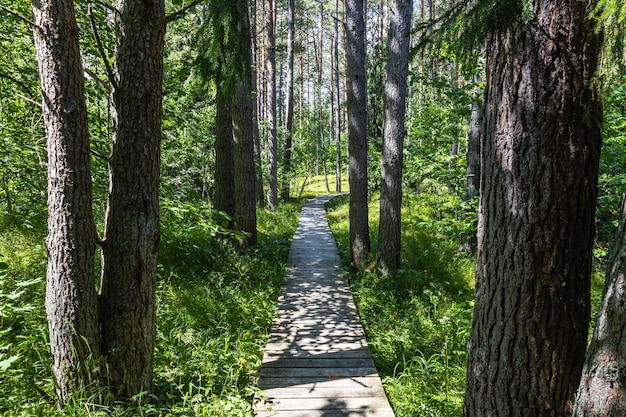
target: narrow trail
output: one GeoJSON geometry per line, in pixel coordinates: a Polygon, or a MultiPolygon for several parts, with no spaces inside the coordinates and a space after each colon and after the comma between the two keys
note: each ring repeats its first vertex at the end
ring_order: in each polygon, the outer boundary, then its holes
{"type": "Polygon", "coordinates": [[[330,231],[326,217],[325,203],[334,197],[330,195],[309,200],[302,209],[299,225],[294,235],[282,290],[278,303],[278,312],[273,322],[270,338],[265,351],[259,385],[268,397],[258,402],[255,410],[257,417],[394,417],[370,353],[363,329],[360,323],[349,287],[342,273],[342,267],[334,238],[330,231]]]}

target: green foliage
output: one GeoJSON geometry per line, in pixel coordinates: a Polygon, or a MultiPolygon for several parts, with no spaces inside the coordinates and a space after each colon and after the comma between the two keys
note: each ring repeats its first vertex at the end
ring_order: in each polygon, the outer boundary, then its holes
{"type": "Polygon", "coordinates": [[[154,368],[155,391],[149,397],[137,398],[138,406],[106,405],[107,390],[102,389],[90,397],[76,396],[62,412],[55,407],[44,303],[44,280],[46,265],[46,252],[44,246],[45,224],[24,222],[17,217],[3,218],[0,222],[0,361],[0,415],[23,416],[172,416],[252,416],[252,401],[262,357],[283,276],[291,238],[296,226],[301,203],[296,201],[282,205],[276,213],[260,211],[259,216],[259,245],[241,253],[231,241],[241,235],[225,227],[228,219],[205,204],[165,200],[162,205],[162,235],[157,278],[157,339],[154,368]]]}
{"type": "MultiPolygon", "coordinates": [[[[4,213],[21,212],[28,215],[35,215],[43,211],[46,199],[45,192],[46,150],[40,109],[37,105],[40,101],[38,73],[34,55],[34,48],[32,40],[32,29],[24,22],[0,9],[0,86],[0,210],[4,213]]],[[[29,3],[0,0],[0,5],[28,17],[30,13],[29,3]]]]}
{"type": "Polygon", "coordinates": [[[197,53],[196,64],[200,67],[200,72],[205,79],[213,79],[219,84],[218,91],[228,94],[233,91],[238,81],[250,77],[251,71],[250,28],[248,14],[248,2],[239,0],[211,0],[203,10],[204,14],[201,20],[202,24],[196,34],[194,44],[197,53]]]}
{"type": "Polygon", "coordinates": [[[600,168],[598,206],[597,210],[598,226],[598,239],[603,245],[607,245],[615,232],[617,227],[622,196],[626,191],[626,154],[624,150],[626,146],[626,110],[624,106],[626,94],[626,80],[623,80],[604,96],[604,111],[603,144],[600,168]]]}
{"type": "MultiPolygon", "coordinates": [[[[434,229],[419,225],[428,221],[430,208],[419,201],[411,201],[411,214],[407,208],[403,211],[403,265],[394,275],[380,275],[372,270],[350,276],[351,286],[376,364],[395,412],[397,416],[460,416],[465,380],[466,344],[470,331],[473,293],[471,283],[473,263],[457,253],[458,243],[443,236],[434,229]]],[[[330,203],[329,220],[344,260],[349,258],[348,245],[349,225],[347,219],[347,199],[335,199],[330,203]]],[[[376,213],[376,204],[372,204],[371,213],[376,213]]]]}

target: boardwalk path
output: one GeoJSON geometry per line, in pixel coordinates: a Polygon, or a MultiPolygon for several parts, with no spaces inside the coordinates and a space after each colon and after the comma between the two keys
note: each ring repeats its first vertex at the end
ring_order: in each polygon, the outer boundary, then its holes
{"type": "Polygon", "coordinates": [[[348,285],[342,275],[342,268],[334,239],[329,229],[324,205],[333,196],[323,196],[311,200],[303,207],[297,231],[294,236],[281,295],[278,301],[278,313],[274,320],[270,338],[265,351],[259,385],[269,397],[256,405],[257,417],[273,416],[280,417],[380,417],[394,417],[393,412],[387,400],[369,350],[348,285]]]}

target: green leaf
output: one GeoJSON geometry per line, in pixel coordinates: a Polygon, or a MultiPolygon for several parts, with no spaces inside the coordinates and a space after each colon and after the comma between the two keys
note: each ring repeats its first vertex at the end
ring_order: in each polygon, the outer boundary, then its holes
{"type": "Polygon", "coordinates": [[[0,361],[0,371],[4,372],[8,370],[12,363],[19,359],[19,356],[15,355],[4,360],[0,361]]]}

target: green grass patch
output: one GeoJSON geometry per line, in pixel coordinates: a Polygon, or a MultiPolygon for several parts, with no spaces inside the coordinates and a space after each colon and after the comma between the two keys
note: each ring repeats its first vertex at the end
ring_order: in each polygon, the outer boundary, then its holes
{"type": "MultiPolygon", "coordinates": [[[[413,199],[404,211],[402,269],[391,275],[382,275],[375,272],[373,266],[368,271],[349,275],[352,289],[374,358],[390,401],[398,417],[421,416],[457,416],[462,414],[462,401],[465,383],[466,345],[470,330],[473,299],[473,279],[474,261],[458,252],[459,242],[441,234],[438,229],[427,222],[432,208],[413,199]]],[[[333,199],[329,206],[328,216],[345,264],[349,264],[349,236],[348,197],[333,199]]],[[[378,201],[374,200],[370,207],[370,219],[373,253],[377,245],[378,201]]]]}
{"type": "Polygon", "coordinates": [[[252,402],[262,357],[283,276],[291,239],[297,225],[302,202],[296,200],[284,204],[274,213],[258,210],[259,245],[241,253],[230,241],[228,232],[219,227],[220,216],[203,204],[168,202],[162,210],[162,235],[157,276],[157,337],[154,368],[154,392],[142,399],[143,404],[132,408],[116,405],[99,406],[99,398],[77,398],[61,412],[55,405],[44,302],[46,258],[44,225],[26,227],[15,219],[0,221],[0,386],[0,415],[25,416],[252,416],[252,402]]]}

